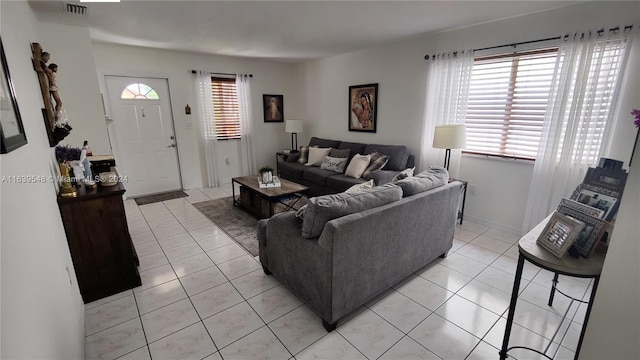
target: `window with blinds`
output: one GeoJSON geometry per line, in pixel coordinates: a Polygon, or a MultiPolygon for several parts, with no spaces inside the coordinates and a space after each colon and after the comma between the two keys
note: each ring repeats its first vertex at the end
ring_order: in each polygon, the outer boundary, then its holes
{"type": "Polygon", "coordinates": [[[213,106],[215,122],[215,135],[218,140],[223,140],[240,139],[241,135],[240,126],[239,107],[235,79],[231,78],[220,78],[212,77],[212,88],[213,106]]]}
{"type": "Polygon", "coordinates": [[[557,55],[557,47],[513,54],[481,57],[475,59],[471,78],[466,117],[467,135],[467,145],[465,152],[493,155],[516,158],[535,159],[537,151],[557,55]]]}

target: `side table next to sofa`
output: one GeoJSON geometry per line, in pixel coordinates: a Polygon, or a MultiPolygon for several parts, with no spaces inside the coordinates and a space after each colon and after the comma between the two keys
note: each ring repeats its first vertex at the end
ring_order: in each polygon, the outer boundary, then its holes
{"type": "Polygon", "coordinates": [[[540,354],[547,358],[552,359],[546,353],[565,320],[568,312],[575,301],[588,304],[575,354],[575,359],[579,358],[580,351],[599,281],[604,262],[605,254],[593,253],[589,258],[574,258],[568,255],[558,258],[536,243],[538,237],[551,217],[549,216],[518,241],[519,255],[505,332],[501,349],[499,353],[501,360],[508,357],[508,351],[515,348],[523,348],[540,354]],[[571,301],[562,320],[544,352],[529,348],[525,346],[509,346],[509,342],[524,264],[524,259],[539,267],[554,273],[548,305],[552,306],[553,301],[556,291],[572,300],[571,301]],[[584,278],[593,278],[594,280],[589,300],[585,301],[574,298],[557,289],[558,275],[563,275],[584,278]]]}

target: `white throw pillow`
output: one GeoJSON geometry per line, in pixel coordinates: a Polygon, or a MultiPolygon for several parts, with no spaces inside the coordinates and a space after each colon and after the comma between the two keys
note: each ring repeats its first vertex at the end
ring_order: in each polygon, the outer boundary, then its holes
{"type": "Polygon", "coordinates": [[[310,147],[309,150],[308,162],[304,165],[311,166],[319,166],[321,165],[324,158],[329,155],[331,148],[322,148],[310,147]]]}
{"type": "Polygon", "coordinates": [[[345,193],[352,193],[361,192],[368,189],[372,189],[374,186],[374,180],[372,179],[364,183],[354,185],[349,188],[350,189],[345,190],[345,193]]]}
{"type": "Polygon", "coordinates": [[[346,170],[345,175],[355,178],[360,178],[368,166],[370,161],[371,157],[370,155],[364,155],[356,154],[352,159],[348,166],[346,170]]]}

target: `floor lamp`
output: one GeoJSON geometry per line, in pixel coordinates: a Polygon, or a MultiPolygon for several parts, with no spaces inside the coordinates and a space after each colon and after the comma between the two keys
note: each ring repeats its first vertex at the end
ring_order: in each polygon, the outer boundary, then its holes
{"type": "Polygon", "coordinates": [[[286,120],[285,127],[285,132],[290,133],[292,137],[291,141],[292,151],[297,151],[297,133],[299,133],[303,132],[302,120],[286,120]]]}
{"type": "Polygon", "coordinates": [[[466,128],[464,124],[451,124],[447,125],[436,126],[434,134],[433,143],[433,148],[445,149],[445,156],[444,167],[449,170],[451,151],[451,149],[461,149],[466,147],[466,128]]]}

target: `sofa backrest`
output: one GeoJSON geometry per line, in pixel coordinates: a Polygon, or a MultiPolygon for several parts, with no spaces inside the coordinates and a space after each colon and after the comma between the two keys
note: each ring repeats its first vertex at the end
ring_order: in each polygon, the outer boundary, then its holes
{"type": "Polygon", "coordinates": [[[338,148],[338,147],[341,142],[342,141],[324,139],[316,137],[312,137],[310,140],[309,145],[311,147],[315,146],[323,148],[338,148]]]}
{"type": "Polygon", "coordinates": [[[402,198],[402,191],[397,185],[389,184],[360,192],[350,193],[342,193],[313,197],[309,199],[305,213],[302,228],[302,236],[305,238],[315,238],[321,235],[327,221],[350,214],[373,208],[397,201],[402,198]]]}
{"type": "Polygon", "coordinates": [[[350,154],[347,162],[347,166],[355,154],[369,154],[376,151],[390,157],[383,169],[388,170],[400,171],[414,166],[413,160],[414,158],[407,150],[406,146],[400,145],[362,144],[364,143],[347,142],[336,140],[324,139],[316,137],[312,137],[309,142],[309,147],[318,146],[316,147],[326,148],[328,147],[340,149],[350,149],[350,154]]]}
{"type": "Polygon", "coordinates": [[[364,152],[365,154],[369,154],[376,151],[385,155],[389,156],[388,162],[384,167],[385,170],[394,170],[399,171],[405,169],[409,155],[404,145],[388,145],[370,144],[365,147],[364,152]]]}

